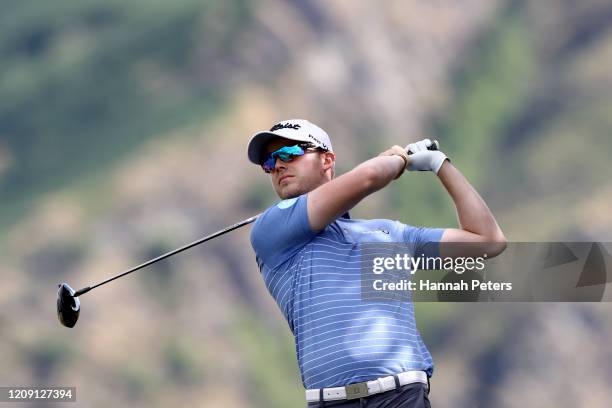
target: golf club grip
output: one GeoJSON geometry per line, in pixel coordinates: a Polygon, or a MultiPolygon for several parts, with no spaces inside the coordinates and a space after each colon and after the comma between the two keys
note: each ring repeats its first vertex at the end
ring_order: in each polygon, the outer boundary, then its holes
{"type": "MultiPolygon", "coordinates": [[[[439,143],[437,140],[433,140],[431,145],[426,149],[430,151],[435,151],[439,150],[439,143]]],[[[414,154],[408,150],[407,151],[408,155],[414,154]]]]}

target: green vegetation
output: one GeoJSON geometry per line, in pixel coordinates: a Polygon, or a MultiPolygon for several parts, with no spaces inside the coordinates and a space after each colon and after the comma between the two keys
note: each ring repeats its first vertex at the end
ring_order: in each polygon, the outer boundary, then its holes
{"type": "MultiPolygon", "coordinates": [[[[498,157],[497,148],[502,143],[505,130],[529,95],[530,83],[536,73],[536,60],[535,47],[523,14],[511,7],[490,24],[490,28],[484,32],[470,55],[466,57],[454,76],[454,95],[447,110],[434,121],[432,133],[443,145],[443,149],[448,152],[453,162],[479,191],[486,184],[491,173],[482,170],[495,168],[498,157]]],[[[441,227],[457,225],[455,209],[445,190],[433,175],[415,177],[410,174],[399,179],[398,186],[389,192],[389,210],[396,219],[414,225],[441,227]],[[429,178],[423,182],[423,177],[429,178]]]]}
{"type": "Polygon", "coordinates": [[[246,362],[245,367],[252,382],[252,386],[249,392],[250,397],[256,401],[255,407],[270,408],[283,408],[296,405],[296,401],[302,401],[304,396],[298,371],[293,339],[288,329],[281,332],[276,329],[264,327],[262,319],[243,309],[243,313],[236,323],[234,338],[240,348],[241,356],[246,362]]]}
{"type": "Polygon", "coordinates": [[[501,143],[504,131],[510,124],[528,97],[537,69],[536,48],[524,14],[512,8],[499,17],[482,36],[472,55],[465,59],[465,64],[455,77],[455,96],[451,102],[448,112],[434,125],[436,133],[445,144],[445,149],[453,152],[453,158],[467,178],[477,186],[487,181],[487,173],[482,170],[492,168],[497,158],[497,148],[501,143]]]}
{"type": "Polygon", "coordinates": [[[34,379],[38,382],[43,383],[52,378],[56,370],[60,369],[61,365],[67,362],[72,356],[70,348],[62,339],[56,337],[54,338],[45,338],[35,342],[27,355],[28,360],[28,364],[31,368],[34,379]]]}
{"type": "Polygon", "coordinates": [[[0,143],[7,164],[0,174],[0,227],[25,213],[39,194],[75,182],[93,172],[102,172],[149,139],[214,115],[223,108],[223,77],[212,61],[230,58],[242,31],[234,27],[245,27],[249,17],[249,9],[245,1],[183,0],[173,2],[141,0],[127,2],[98,0],[75,2],[67,0],[48,2],[26,1],[3,3],[0,15],[0,143]]]}
{"type": "Polygon", "coordinates": [[[149,405],[151,401],[155,396],[156,390],[160,383],[160,379],[155,374],[150,367],[146,367],[141,364],[130,361],[126,361],[117,368],[117,370],[113,370],[113,375],[108,377],[113,379],[115,384],[113,384],[120,393],[124,394],[126,398],[131,402],[136,402],[149,405]]]}
{"type": "Polygon", "coordinates": [[[167,375],[167,379],[173,383],[183,387],[192,386],[196,387],[206,381],[201,368],[198,364],[202,351],[182,342],[178,339],[170,339],[164,352],[164,358],[167,375]]]}
{"type": "MultiPolygon", "coordinates": [[[[143,286],[152,299],[166,310],[171,311],[177,306],[177,302],[182,298],[179,296],[180,290],[177,286],[177,278],[175,269],[170,259],[166,259],[149,266],[146,272],[135,277],[145,284],[143,286]]],[[[161,240],[151,242],[146,248],[144,252],[139,258],[146,260],[154,259],[174,249],[175,249],[161,240]]]]}

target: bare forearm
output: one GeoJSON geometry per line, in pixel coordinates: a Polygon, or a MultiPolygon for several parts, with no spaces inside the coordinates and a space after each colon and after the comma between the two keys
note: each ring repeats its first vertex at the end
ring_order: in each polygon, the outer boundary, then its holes
{"type": "Polygon", "coordinates": [[[320,230],[345,212],[349,210],[365,197],[381,189],[391,182],[399,173],[405,165],[404,159],[398,156],[382,156],[365,161],[350,171],[318,187],[308,194],[308,212],[310,224],[313,230],[320,230]]]}
{"type": "Polygon", "coordinates": [[[449,161],[445,161],[438,173],[438,176],[454,202],[457,211],[458,221],[461,228],[462,229],[487,238],[493,241],[505,240],[503,233],[490,210],[482,198],[464,176],[449,161]]]}
{"type": "Polygon", "coordinates": [[[374,176],[372,180],[374,191],[376,191],[384,187],[397,177],[400,172],[405,166],[404,160],[398,156],[379,156],[362,163],[372,167],[374,176]]]}

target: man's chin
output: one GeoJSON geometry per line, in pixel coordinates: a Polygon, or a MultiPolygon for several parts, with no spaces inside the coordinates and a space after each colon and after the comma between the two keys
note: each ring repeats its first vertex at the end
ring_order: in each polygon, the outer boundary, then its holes
{"type": "Polygon", "coordinates": [[[298,197],[304,193],[298,189],[292,188],[284,188],[279,190],[281,191],[277,191],[278,196],[282,199],[289,199],[293,198],[298,197]]]}
{"type": "Polygon", "coordinates": [[[290,192],[292,193],[283,194],[279,194],[279,197],[282,199],[289,199],[293,198],[298,197],[303,194],[297,192],[290,192]]]}

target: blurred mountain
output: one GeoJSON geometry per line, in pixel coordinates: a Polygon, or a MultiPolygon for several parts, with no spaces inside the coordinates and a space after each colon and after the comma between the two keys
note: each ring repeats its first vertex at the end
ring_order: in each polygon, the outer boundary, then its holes
{"type": "MultiPolygon", "coordinates": [[[[612,57],[612,3],[602,0],[576,2],[471,0],[435,2],[278,1],[87,1],[61,2],[7,1],[0,4],[0,148],[0,262],[5,280],[0,289],[0,384],[62,384],[78,386],[79,405],[183,405],[239,407],[288,407],[304,405],[291,334],[261,281],[248,240],[248,227],[83,296],[81,321],[70,331],[55,321],[55,285],[63,280],[78,288],[96,282],[189,241],[262,211],[276,200],[264,174],[245,160],[248,136],[284,118],[308,117],[332,135],[340,174],[392,144],[405,144],[424,137],[440,140],[442,147],[482,194],[511,241],[607,240],[612,229],[610,171],[612,116],[612,75],[607,68],[612,57]]],[[[417,319],[436,362],[432,399],[438,407],[598,406],[609,398],[611,320],[608,304],[417,304],[417,319]],[[588,387],[572,373],[589,378],[588,387]]],[[[408,174],[354,209],[355,217],[387,217],[415,225],[456,226],[454,209],[442,187],[428,174],[408,174]]]]}
{"type": "Polygon", "coordinates": [[[72,184],[112,166],[144,143],[169,131],[215,114],[221,109],[226,81],[230,78],[235,55],[240,49],[234,46],[246,30],[235,30],[248,22],[249,6],[245,1],[216,1],[182,0],[171,3],[154,0],[139,0],[130,2],[93,0],[76,3],[66,0],[41,3],[35,0],[5,1],[0,5],[0,165],[1,223],[6,224],[25,213],[43,193],[72,184]]]}

